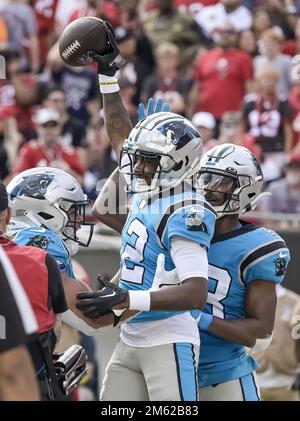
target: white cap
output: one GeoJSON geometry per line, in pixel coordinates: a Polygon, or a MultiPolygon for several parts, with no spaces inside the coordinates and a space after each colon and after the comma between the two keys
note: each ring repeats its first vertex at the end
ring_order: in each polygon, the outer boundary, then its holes
{"type": "Polygon", "coordinates": [[[41,125],[51,121],[59,122],[60,120],[60,116],[58,112],[53,109],[49,108],[41,108],[37,113],[34,119],[35,123],[41,125]]]}
{"type": "Polygon", "coordinates": [[[197,112],[192,118],[192,124],[197,127],[204,127],[211,130],[215,128],[216,124],[214,116],[211,113],[207,112],[197,112]]]}

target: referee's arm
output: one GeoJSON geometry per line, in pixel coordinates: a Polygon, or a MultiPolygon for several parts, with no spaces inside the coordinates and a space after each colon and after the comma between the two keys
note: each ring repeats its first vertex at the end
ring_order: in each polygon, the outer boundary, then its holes
{"type": "Polygon", "coordinates": [[[6,254],[0,246],[0,354],[0,400],[4,401],[13,400],[40,400],[39,390],[30,356],[25,345],[30,338],[30,334],[37,330],[36,322],[26,295],[6,254]]]}

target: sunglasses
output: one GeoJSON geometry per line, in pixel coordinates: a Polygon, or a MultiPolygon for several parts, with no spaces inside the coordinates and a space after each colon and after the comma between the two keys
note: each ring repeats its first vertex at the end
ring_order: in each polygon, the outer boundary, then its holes
{"type": "Polygon", "coordinates": [[[54,121],[49,121],[51,122],[48,122],[40,125],[44,128],[53,128],[58,126],[58,122],[54,121]]]}

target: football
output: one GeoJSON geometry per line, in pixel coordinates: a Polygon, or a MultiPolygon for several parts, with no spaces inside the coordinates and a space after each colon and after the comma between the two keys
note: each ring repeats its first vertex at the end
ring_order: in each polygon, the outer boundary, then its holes
{"type": "Polygon", "coordinates": [[[92,59],[87,56],[87,51],[94,51],[100,54],[104,53],[108,44],[108,40],[107,25],[105,21],[95,17],[82,17],[70,23],[63,31],[59,39],[59,52],[62,59],[67,65],[78,67],[79,66],[83,66],[91,63],[92,59]]]}

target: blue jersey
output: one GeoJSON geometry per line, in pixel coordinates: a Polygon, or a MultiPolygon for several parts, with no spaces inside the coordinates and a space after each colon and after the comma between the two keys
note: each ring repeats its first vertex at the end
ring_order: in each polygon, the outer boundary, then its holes
{"type": "Polygon", "coordinates": [[[33,246],[38,247],[44,249],[52,256],[56,259],[58,265],[61,272],[66,272],[69,277],[74,278],[70,254],[65,246],[63,241],[54,232],[49,230],[45,228],[36,226],[37,227],[31,227],[25,228],[15,231],[11,233],[16,244],[20,245],[29,246],[33,246]]]}
{"type": "MultiPolygon", "coordinates": [[[[232,232],[215,236],[212,241],[210,251],[208,255],[209,265],[209,282],[208,287],[209,291],[207,305],[203,311],[223,319],[245,319],[245,298],[247,285],[254,280],[263,280],[278,283],[283,281],[287,266],[290,259],[289,251],[281,237],[273,231],[255,225],[242,222],[242,226],[232,232]]],[[[200,331],[201,345],[199,363],[199,386],[205,386],[217,384],[236,379],[248,374],[257,368],[258,364],[245,350],[243,346],[222,339],[210,333],[200,331]]]]}
{"type": "MultiPolygon", "coordinates": [[[[134,196],[130,212],[122,233],[120,286],[127,290],[149,290],[152,286],[157,265],[158,254],[165,254],[165,270],[171,270],[175,268],[170,254],[171,238],[175,236],[182,237],[202,245],[208,249],[214,233],[216,214],[212,207],[204,201],[203,197],[195,193],[185,192],[164,198],[160,197],[149,205],[142,197],[136,194],[134,196]]],[[[177,312],[155,311],[140,313],[129,321],[129,323],[154,321],[163,319],[173,316],[177,312]]]]}

